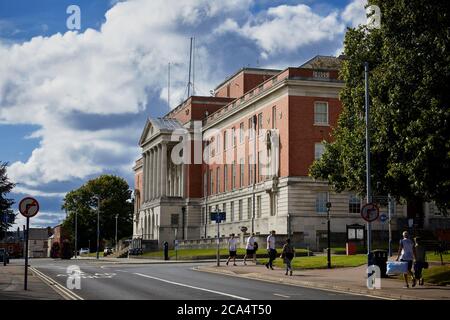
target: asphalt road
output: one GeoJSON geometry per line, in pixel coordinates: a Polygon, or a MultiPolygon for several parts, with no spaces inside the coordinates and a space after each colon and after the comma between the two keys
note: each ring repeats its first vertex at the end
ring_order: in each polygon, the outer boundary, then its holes
{"type": "Polygon", "coordinates": [[[67,279],[67,267],[71,265],[78,265],[81,271],[81,289],[73,291],[79,296],[86,300],[121,299],[140,300],[144,299],[155,300],[159,299],[164,300],[174,299],[179,300],[228,300],[232,299],[247,300],[271,300],[275,299],[282,300],[292,299],[297,300],[329,300],[374,299],[368,297],[301,287],[286,285],[233,277],[224,275],[200,272],[192,269],[200,263],[186,264],[113,264],[101,261],[75,260],[68,261],[47,259],[34,259],[30,261],[30,265],[59,283],[66,287],[67,279]]]}

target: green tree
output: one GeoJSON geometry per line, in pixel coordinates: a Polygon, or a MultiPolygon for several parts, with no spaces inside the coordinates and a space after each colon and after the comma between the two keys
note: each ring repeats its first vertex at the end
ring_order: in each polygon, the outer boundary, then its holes
{"type": "Polygon", "coordinates": [[[95,197],[100,198],[100,208],[99,212],[100,220],[100,239],[109,240],[113,240],[115,236],[115,225],[116,221],[115,216],[118,215],[118,239],[131,236],[132,232],[132,225],[133,203],[131,197],[131,191],[126,181],[122,178],[112,175],[102,175],[89,181],[77,189],[67,193],[63,201],[62,209],[66,210],[67,216],[63,223],[63,228],[67,233],[69,238],[73,241],[74,237],[74,230],[75,214],[77,214],[78,244],[78,248],[87,247],[90,239],[91,248],[95,248],[97,235],[97,201],[95,197]]]}
{"type": "Polygon", "coordinates": [[[7,163],[0,162],[0,231],[5,238],[7,229],[14,224],[15,216],[16,216],[11,208],[14,203],[14,201],[6,196],[16,185],[10,181],[7,175],[7,163]]]}
{"type": "Polygon", "coordinates": [[[346,82],[340,96],[343,107],[337,127],[333,132],[334,142],[327,144],[323,157],[312,165],[309,173],[315,178],[328,180],[337,191],[352,190],[365,195],[365,134],[364,111],[364,62],[368,61],[370,66],[371,136],[372,187],[375,194],[391,194],[398,199],[434,201],[445,213],[450,206],[450,89],[450,10],[448,1],[399,0],[381,1],[368,1],[381,8],[381,28],[369,30],[365,27],[347,30],[344,42],[344,53],[346,57],[339,76],[346,82]]]}

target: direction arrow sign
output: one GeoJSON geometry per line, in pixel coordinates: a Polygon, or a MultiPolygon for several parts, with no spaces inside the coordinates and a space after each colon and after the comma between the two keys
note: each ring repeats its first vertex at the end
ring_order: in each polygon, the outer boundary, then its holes
{"type": "Polygon", "coordinates": [[[386,214],[381,214],[380,217],[380,221],[383,222],[387,221],[388,218],[386,214]]]}
{"type": "Polygon", "coordinates": [[[371,222],[376,220],[379,216],[379,210],[378,206],[374,203],[369,203],[365,205],[364,205],[361,210],[361,214],[362,218],[368,222],[371,222]]]}
{"type": "Polygon", "coordinates": [[[35,216],[38,213],[39,209],[39,204],[37,200],[31,197],[25,197],[20,201],[19,206],[19,210],[22,215],[28,218],[35,216]]]}

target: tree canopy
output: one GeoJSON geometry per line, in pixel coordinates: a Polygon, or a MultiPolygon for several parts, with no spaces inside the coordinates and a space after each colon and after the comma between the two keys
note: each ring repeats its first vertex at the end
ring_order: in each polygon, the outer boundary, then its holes
{"type": "Polygon", "coordinates": [[[381,28],[368,30],[365,26],[348,29],[344,41],[345,60],[339,76],[346,82],[340,96],[343,108],[337,126],[333,132],[334,142],[326,144],[325,152],[320,160],[314,162],[310,170],[311,177],[327,180],[337,191],[350,190],[362,194],[366,193],[365,162],[364,81],[364,62],[368,61],[370,69],[369,83],[371,127],[371,171],[372,187],[375,195],[385,195],[389,193],[397,199],[420,199],[424,201],[434,201],[440,209],[446,212],[450,203],[450,51],[450,2],[444,0],[434,1],[412,0],[393,0],[387,1],[376,0],[368,2],[381,8],[381,28]]]}
{"type": "Polygon", "coordinates": [[[14,183],[10,181],[7,175],[7,163],[0,162],[0,231],[4,236],[7,229],[14,224],[15,216],[16,216],[11,208],[14,203],[13,199],[7,198],[7,194],[15,187],[14,183]]]}
{"type": "Polygon", "coordinates": [[[66,210],[67,216],[63,223],[63,228],[70,238],[74,239],[74,230],[75,214],[77,214],[78,244],[78,248],[87,247],[90,240],[92,246],[96,245],[97,225],[97,201],[95,197],[100,198],[100,207],[99,211],[100,221],[100,238],[105,240],[114,239],[115,235],[115,225],[116,221],[115,216],[118,215],[118,239],[132,235],[132,225],[133,203],[131,197],[132,192],[124,179],[113,175],[102,175],[89,181],[80,187],[67,193],[63,201],[62,209],[66,210]]]}

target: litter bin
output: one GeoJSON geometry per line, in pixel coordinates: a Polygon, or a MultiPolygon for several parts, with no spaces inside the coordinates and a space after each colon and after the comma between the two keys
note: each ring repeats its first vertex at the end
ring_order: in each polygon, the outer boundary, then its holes
{"type": "Polygon", "coordinates": [[[385,278],[386,276],[387,278],[386,271],[386,264],[388,260],[388,252],[389,251],[379,249],[371,251],[371,265],[375,265],[379,267],[381,272],[381,277],[385,278]]]}

